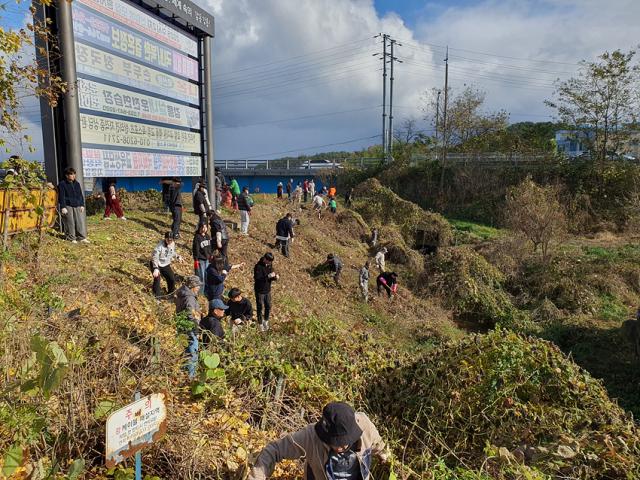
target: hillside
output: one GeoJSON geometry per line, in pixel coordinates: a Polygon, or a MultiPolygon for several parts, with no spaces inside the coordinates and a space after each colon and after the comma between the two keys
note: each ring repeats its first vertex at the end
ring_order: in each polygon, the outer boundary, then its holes
{"type": "MultiPolygon", "coordinates": [[[[346,400],[371,413],[398,458],[396,473],[407,478],[522,478],[523,472],[556,476],[566,472],[566,461],[557,461],[553,453],[511,462],[512,450],[518,447],[515,430],[501,430],[498,444],[474,438],[473,455],[462,442],[441,445],[448,426],[423,424],[425,448],[406,447],[413,431],[396,411],[416,412],[428,407],[439,419],[450,415],[461,394],[457,386],[431,392],[437,383],[415,384],[439,369],[446,378],[474,359],[460,354],[471,344],[455,306],[439,296],[425,295],[422,258],[407,242],[416,232],[407,233],[391,208],[383,219],[363,210],[364,217],[343,209],[335,218],[328,213],[319,221],[307,208],[295,214],[300,222],[289,260],[276,253],[274,268],[282,277],[274,287],[272,330],[265,335],[250,327],[221,347],[212,347],[221,358],[222,375],[206,381],[195,397],[181,365],[185,340],[176,334],[173,304],[165,300],[158,302],[150,295],[151,275],[147,266],[151,251],[171,222],[169,216],[158,212],[159,198],[151,194],[127,196],[127,221],[102,221],[99,215],[89,218],[90,245],[72,245],[51,235],[18,237],[2,256],[0,303],[0,367],[3,374],[0,401],[0,453],[20,450],[21,464],[13,478],[45,478],[48,473],[60,476],[84,461],[83,478],[103,478],[104,420],[109,411],[130,402],[137,389],[143,394],[167,391],[170,421],[165,439],[142,453],[146,474],[163,478],[242,478],[253,455],[268,440],[316,419],[323,404],[332,399],[346,400]],[[374,296],[367,306],[357,298],[357,271],[371,252],[361,237],[377,222],[383,222],[381,241],[402,250],[387,266],[401,272],[399,295],[392,301],[374,296]],[[345,264],[341,288],[334,288],[329,278],[312,276],[312,270],[331,252],[340,256],[345,264]],[[416,371],[414,382],[396,384],[389,392],[387,377],[416,371]],[[506,447],[508,455],[490,453],[506,447]]],[[[572,373],[561,381],[562,388],[579,378],[584,394],[593,401],[581,422],[599,408],[607,409],[608,419],[594,418],[583,435],[608,435],[612,438],[593,452],[577,441],[581,452],[570,463],[587,478],[622,478],[620,471],[637,472],[638,434],[632,421],[607,396],[604,387],[547,344],[525,337],[494,339],[521,351],[553,352],[553,366],[572,373]]],[[[252,267],[263,253],[272,249],[274,225],[289,207],[271,196],[259,195],[251,218],[250,237],[232,234],[229,251],[232,263],[246,262],[244,267],[231,273],[226,288],[237,286],[252,299],[252,267]]],[[[561,416],[585,407],[561,400],[551,388],[542,403],[530,397],[520,399],[535,409],[542,436],[570,434],[576,425],[555,425],[561,416]]],[[[187,259],[175,269],[183,276],[191,273],[190,245],[196,217],[186,212],[178,251],[187,259]]],[[[284,462],[274,478],[301,478],[298,464],[284,462]]],[[[565,446],[534,434],[528,438],[534,447],[565,446]]],[[[131,463],[112,472],[119,479],[131,478],[131,463]]],[[[488,415],[482,429],[497,425],[504,419],[488,415]]],[[[501,384],[481,388],[497,388],[496,400],[506,398],[501,384]]],[[[428,217],[439,228],[448,228],[440,218],[428,217]]],[[[518,379],[525,390],[531,387],[527,376],[518,379]]],[[[477,377],[469,373],[467,387],[472,389],[477,377]]],[[[237,214],[225,211],[223,217],[238,221],[237,214]]],[[[473,424],[461,427],[460,434],[478,427],[473,424]]],[[[532,418],[513,419],[521,426],[532,418]]],[[[510,379],[496,370],[495,378],[510,379]]],[[[523,356],[511,358],[516,366],[523,356]]]]}

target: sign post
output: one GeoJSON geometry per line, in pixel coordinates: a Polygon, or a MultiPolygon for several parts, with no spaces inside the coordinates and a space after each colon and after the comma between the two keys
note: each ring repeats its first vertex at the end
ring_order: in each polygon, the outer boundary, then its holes
{"type": "Polygon", "coordinates": [[[111,468],[126,459],[135,456],[135,480],[141,480],[141,450],[146,446],[161,439],[166,431],[167,412],[164,402],[165,395],[163,393],[150,395],[140,398],[140,393],[136,392],[136,401],[112,413],[108,418],[106,424],[106,468],[111,468]]]}

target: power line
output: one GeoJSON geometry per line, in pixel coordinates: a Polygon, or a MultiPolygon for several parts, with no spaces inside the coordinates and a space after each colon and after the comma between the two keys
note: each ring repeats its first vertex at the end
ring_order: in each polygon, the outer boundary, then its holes
{"type": "MultiPolygon", "coordinates": [[[[216,88],[227,88],[236,84],[249,83],[262,79],[267,79],[274,77],[285,76],[289,74],[312,69],[311,67],[327,64],[336,64],[335,54],[332,54],[331,57],[321,60],[304,62],[282,68],[271,69],[254,73],[249,76],[244,76],[240,79],[234,79],[224,80],[216,83],[216,88]]],[[[359,47],[355,49],[342,52],[343,59],[340,63],[347,63],[353,59],[358,57],[363,53],[371,52],[370,48],[359,47]]]]}
{"type": "MultiPolygon", "coordinates": [[[[328,80],[320,82],[316,82],[302,85],[298,87],[291,87],[287,88],[287,93],[292,92],[297,90],[306,89],[310,87],[316,87],[321,85],[325,85],[336,81],[343,80],[359,75],[359,73],[352,73],[341,77],[337,76],[328,80]]],[[[234,99],[229,100],[222,102],[217,102],[218,106],[236,102],[243,99],[238,99],[238,97],[247,95],[254,92],[247,92],[245,93],[236,95],[234,99]]],[[[257,97],[250,97],[246,99],[254,100],[269,98],[278,95],[280,97],[281,93],[276,91],[275,93],[271,93],[257,97]]],[[[215,99],[215,93],[214,96],[215,99]]]]}
{"type": "Polygon", "coordinates": [[[343,145],[360,141],[374,139],[380,136],[377,134],[372,136],[353,139],[340,142],[327,144],[308,147],[297,148],[285,151],[277,152],[272,152],[258,155],[254,155],[244,158],[240,158],[237,160],[250,160],[272,155],[280,155],[297,152],[333,146],[343,145]]]}
{"type": "Polygon", "coordinates": [[[252,69],[259,68],[276,64],[280,63],[284,63],[301,58],[337,49],[342,48],[346,46],[365,42],[366,41],[371,41],[371,36],[363,39],[349,42],[324,49],[310,52],[303,54],[291,57],[285,59],[281,59],[266,63],[242,68],[237,70],[226,72],[219,73],[213,76],[214,78],[222,76],[230,75],[235,73],[244,72],[252,69]]]}
{"type": "Polygon", "coordinates": [[[217,127],[214,129],[218,130],[232,128],[241,128],[260,125],[280,123],[284,122],[302,120],[336,115],[356,112],[370,110],[380,108],[380,105],[372,107],[366,107],[354,109],[310,115],[266,121],[249,124],[217,127]]]}
{"type": "MultiPolygon", "coordinates": [[[[215,90],[232,90],[237,87],[250,87],[256,85],[268,84],[279,79],[287,79],[296,78],[303,74],[320,70],[324,72],[333,71],[340,71],[345,69],[345,68],[363,64],[362,60],[363,56],[346,59],[343,61],[334,61],[329,64],[323,65],[324,68],[317,66],[299,69],[298,71],[274,73],[264,77],[250,78],[235,83],[215,86],[215,90]]],[[[367,56],[363,58],[370,60],[367,56]]]]}
{"type": "MultiPolygon", "coordinates": [[[[542,60],[520,57],[509,56],[486,52],[465,49],[452,47],[449,47],[450,50],[477,54],[481,55],[520,61],[536,63],[542,63],[563,65],[576,66],[582,66],[581,63],[566,62],[551,60],[542,60]]],[[[427,51],[422,45],[413,44],[406,40],[401,40],[405,46],[410,46],[427,51]]],[[[425,45],[437,48],[444,50],[446,47],[442,45],[433,44],[426,42],[421,42],[425,45]]]]}
{"type": "MultiPolygon", "coordinates": [[[[222,99],[237,96],[241,96],[249,94],[277,89],[293,84],[307,82],[321,79],[335,75],[333,71],[327,73],[294,80],[285,82],[281,82],[253,88],[241,90],[215,95],[215,98],[222,99]]],[[[342,70],[342,73],[356,72],[363,70],[369,70],[373,64],[369,63],[363,67],[342,70]]],[[[337,76],[335,79],[339,79],[337,76]]]]}

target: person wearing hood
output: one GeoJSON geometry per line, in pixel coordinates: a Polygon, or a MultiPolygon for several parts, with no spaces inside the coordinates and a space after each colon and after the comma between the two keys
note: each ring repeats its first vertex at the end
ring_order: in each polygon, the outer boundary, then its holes
{"type": "Polygon", "coordinates": [[[194,378],[196,373],[198,360],[198,331],[201,318],[201,309],[197,299],[198,292],[202,286],[201,280],[196,275],[191,275],[186,278],[183,286],[176,292],[176,315],[185,312],[187,318],[191,323],[190,328],[187,332],[188,341],[188,345],[185,351],[185,355],[187,358],[186,368],[190,379],[194,378]]]}
{"type": "Polygon", "coordinates": [[[278,199],[282,199],[283,197],[283,186],[282,182],[278,182],[277,187],[277,197],[278,199]]]}
{"type": "Polygon", "coordinates": [[[355,412],[351,406],[343,402],[331,402],[323,408],[322,416],[317,423],[313,424],[270,443],[260,452],[249,474],[248,480],[266,480],[271,476],[277,463],[285,459],[304,459],[304,479],[353,480],[371,480],[372,456],[375,456],[383,462],[388,462],[389,456],[384,442],[371,420],[362,412],[355,412]]]}
{"type": "Polygon", "coordinates": [[[388,251],[386,247],[383,247],[375,256],[375,260],[376,266],[377,266],[381,273],[385,272],[385,254],[389,252],[388,251]]]}

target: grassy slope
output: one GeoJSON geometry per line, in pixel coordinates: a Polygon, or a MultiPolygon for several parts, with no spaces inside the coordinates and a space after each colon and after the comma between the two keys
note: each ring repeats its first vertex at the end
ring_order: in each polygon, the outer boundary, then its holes
{"type": "MultiPolygon", "coordinates": [[[[1,303],[3,307],[18,311],[27,335],[39,330],[50,339],[67,346],[71,342],[83,351],[84,363],[71,371],[68,381],[81,389],[60,392],[55,401],[70,408],[52,408],[60,416],[56,428],[78,434],[64,417],[71,415],[86,423],[87,438],[75,443],[76,453],[56,452],[63,457],[85,456],[90,465],[99,465],[103,419],[92,418],[98,402],[108,400],[119,406],[128,402],[137,386],[145,393],[168,389],[171,413],[167,441],[145,453],[154,471],[176,478],[187,470],[221,476],[246,461],[246,452],[256,450],[265,440],[265,434],[244,423],[254,412],[248,407],[240,385],[223,398],[224,409],[191,399],[185,375],[179,369],[182,347],[171,321],[174,308],[170,301],[157,303],[150,294],[151,276],[147,266],[152,249],[170,225],[170,216],[149,209],[127,210],[128,221],[102,221],[99,215],[88,218],[90,245],[74,245],[51,236],[45,237],[37,267],[21,263],[24,252],[17,251],[3,266],[3,277],[17,288],[7,289],[1,303]],[[79,308],[78,315],[69,319],[67,313],[79,308]],[[53,311],[42,312],[41,305],[53,306],[53,311]],[[24,289],[36,293],[21,299],[24,289]],[[215,452],[210,459],[201,452],[215,452]],[[37,305],[36,311],[27,304],[37,305]]],[[[340,330],[337,336],[357,348],[362,339],[374,338],[377,354],[390,356],[421,350],[435,337],[461,338],[448,313],[427,299],[418,299],[401,286],[398,297],[392,302],[374,297],[368,306],[358,300],[357,273],[367,255],[367,246],[339,230],[334,218],[328,214],[320,221],[304,210],[297,215],[302,220],[288,260],[277,254],[274,266],[282,278],[274,288],[272,330],[266,338],[252,330],[245,333],[249,342],[286,358],[289,338],[306,334],[305,327],[318,322],[340,330]],[[345,265],[341,289],[329,288],[325,279],[312,279],[308,271],[323,260],[330,251],[339,254],[345,265]]],[[[244,268],[232,272],[226,287],[239,286],[252,300],[252,267],[265,251],[270,251],[277,219],[287,211],[288,206],[272,197],[257,196],[248,238],[232,233],[229,250],[232,263],[246,262],[244,268]]],[[[179,275],[191,274],[191,240],[196,218],[188,212],[184,215],[183,238],[176,243],[185,262],[174,266],[179,275]]],[[[28,356],[28,337],[3,351],[2,368],[18,364],[28,356]]],[[[298,356],[305,372],[324,372],[298,356]]],[[[271,421],[269,436],[277,435],[286,425],[271,421]]],[[[292,420],[286,429],[305,422],[302,417],[292,420]]],[[[222,216],[238,221],[238,214],[226,211],[222,216]]],[[[336,387],[328,397],[350,390],[336,387]]],[[[320,359],[321,363],[332,368],[332,359],[320,359]]],[[[282,478],[295,478],[297,474],[285,471],[282,478]]],[[[337,360],[339,364],[349,363],[348,356],[337,360]]],[[[100,469],[92,468],[93,476],[100,477],[100,469]]]]}

